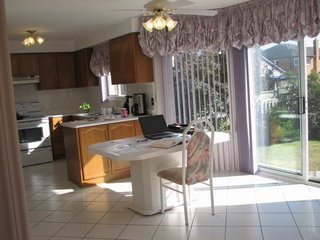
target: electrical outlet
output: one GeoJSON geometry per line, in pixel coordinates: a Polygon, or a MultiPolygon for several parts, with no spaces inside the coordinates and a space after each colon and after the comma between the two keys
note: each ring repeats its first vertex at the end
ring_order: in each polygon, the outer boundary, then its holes
{"type": "Polygon", "coordinates": [[[154,106],[154,98],[151,98],[151,105],[154,106]]]}

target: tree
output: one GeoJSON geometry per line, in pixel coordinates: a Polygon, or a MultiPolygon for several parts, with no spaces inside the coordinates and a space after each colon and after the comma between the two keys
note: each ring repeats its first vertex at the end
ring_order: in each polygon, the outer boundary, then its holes
{"type": "Polygon", "coordinates": [[[309,139],[318,140],[320,139],[320,74],[314,71],[313,71],[309,74],[308,79],[308,114],[309,139]]]}
{"type": "MultiPolygon", "coordinates": [[[[320,74],[314,71],[312,71],[308,76],[308,81],[307,79],[308,87],[308,116],[309,138],[311,140],[320,140],[320,74]]],[[[282,110],[293,114],[297,113],[298,106],[299,88],[299,81],[297,81],[297,76],[291,73],[287,73],[287,85],[284,92],[278,94],[279,103],[271,112],[272,117],[275,118],[275,112],[278,112],[282,110]]],[[[294,128],[300,128],[294,124],[287,124],[286,131],[285,131],[288,135],[289,129],[294,128]]]]}
{"type": "Polygon", "coordinates": [[[275,93],[278,100],[278,104],[269,110],[269,121],[271,128],[271,141],[272,143],[292,141],[299,139],[300,135],[300,118],[283,117],[283,116],[293,114],[297,114],[298,109],[299,87],[299,83],[298,78],[295,73],[291,72],[287,72],[285,75],[285,84],[282,89],[277,89],[276,93],[275,93]]]}

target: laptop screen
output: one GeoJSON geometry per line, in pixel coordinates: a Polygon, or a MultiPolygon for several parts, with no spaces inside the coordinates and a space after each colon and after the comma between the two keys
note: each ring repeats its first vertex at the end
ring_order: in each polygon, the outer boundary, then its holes
{"type": "Polygon", "coordinates": [[[139,121],[143,134],[146,135],[154,134],[168,131],[167,125],[163,115],[151,115],[153,116],[148,116],[138,117],[139,121]]]}

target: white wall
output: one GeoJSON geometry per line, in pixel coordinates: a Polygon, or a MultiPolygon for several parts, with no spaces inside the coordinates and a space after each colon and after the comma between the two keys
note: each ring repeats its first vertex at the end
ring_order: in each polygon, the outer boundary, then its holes
{"type": "Polygon", "coordinates": [[[94,34],[75,40],[74,43],[75,49],[80,49],[96,45],[107,41],[114,38],[133,32],[138,32],[139,30],[138,18],[133,18],[131,19],[127,19],[126,21],[116,24],[105,29],[99,31],[94,34]]]}

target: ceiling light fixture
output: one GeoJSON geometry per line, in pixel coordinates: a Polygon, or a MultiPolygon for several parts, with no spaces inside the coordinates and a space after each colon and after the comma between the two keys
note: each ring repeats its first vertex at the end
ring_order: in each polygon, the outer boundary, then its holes
{"type": "Polygon", "coordinates": [[[40,36],[35,34],[37,32],[34,30],[27,30],[28,35],[27,36],[22,42],[23,45],[27,46],[31,46],[37,43],[40,45],[44,42],[44,38],[40,36]]]}
{"type": "Polygon", "coordinates": [[[152,32],[153,30],[153,28],[157,30],[161,30],[165,28],[166,26],[168,29],[168,31],[170,31],[175,28],[176,24],[177,26],[177,21],[175,21],[171,18],[168,15],[165,11],[164,9],[154,10],[154,16],[147,21],[143,23],[143,26],[147,31],[152,32]]]}

